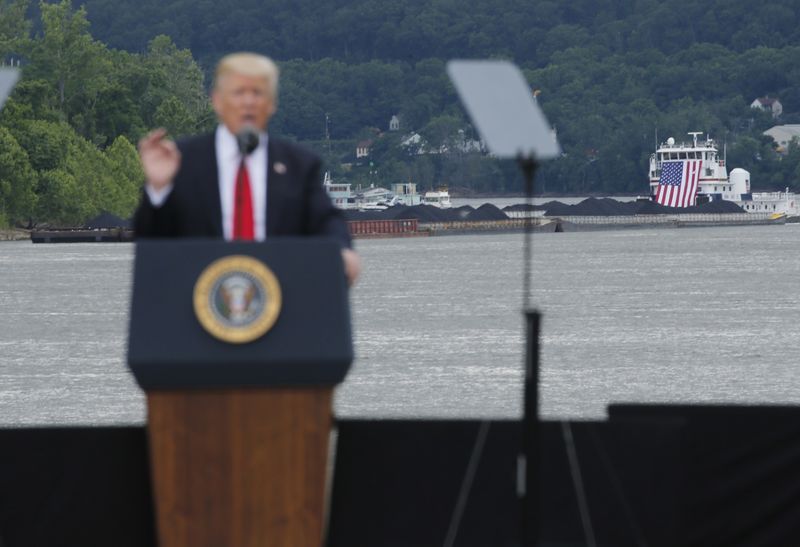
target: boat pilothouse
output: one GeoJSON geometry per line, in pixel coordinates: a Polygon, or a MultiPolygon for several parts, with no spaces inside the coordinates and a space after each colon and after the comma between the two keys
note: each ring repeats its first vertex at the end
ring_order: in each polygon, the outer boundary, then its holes
{"type": "Polygon", "coordinates": [[[350,183],[334,183],[330,175],[330,172],[326,171],[324,175],[323,186],[335,206],[340,209],[349,209],[353,208],[354,201],[350,183]]]}
{"type": "Polygon", "coordinates": [[[441,188],[437,191],[428,191],[422,198],[422,204],[429,205],[443,209],[447,209],[452,207],[449,193],[446,188],[441,188]]]}
{"type": "Polygon", "coordinates": [[[664,202],[657,199],[662,179],[678,162],[682,164],[682,169],[677,169],[684,177],[684,183],[691,178],[690,173],[697,177],[695,194],[681,204],[672,206],[689,206],[713,201],[722,200],[734,202],[746,212],[760,213],[769,212],[797,216],[800,212],[795,195],[787,190],[782,192],[751,193],[750,172],[740,168],[733,169],[728,175],[725,158],[719,156],[719,151],[715,141],[706,135],[705,139],[700,138],[702,132],[690,132],[691,142],[685,143],[678,143],[671,137],[661,144],[650,157],[649,176],[650,200],[664,202]]]}
{"type": "Polygon", "coordinates": [[[720,199],[735,201],[743,194],[750,194],[749,176],[738,182],[745,182],[745,186],[735,185],[729,180],[724,158],[719,158],[718,150],[715,142],[707,136],[704,141],[697,138],[703,133],[697,132],[691,132],[692,139],[691,143],[676,143],[675,139],[671,137],[657,149],[650,159],[650,190],[651,198],[655,199],[661,178],[663,163],[679,161],[684,163],[700,161],[700,167],[696,195],[689,205],[694,205],[698,202],[720,199]]]}

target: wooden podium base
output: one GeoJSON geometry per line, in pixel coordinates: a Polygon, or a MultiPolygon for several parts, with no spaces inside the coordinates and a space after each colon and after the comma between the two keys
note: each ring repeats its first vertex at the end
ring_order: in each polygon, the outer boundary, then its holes
{"type": "Polygon", "coordinates": [[[332,418],[332,388],[181,391],[152,391],[148,393],[150,459],[160,547],[248,547],[265,546],[320,547],[323,534],[323,518],[329,437],[332,418]]]}

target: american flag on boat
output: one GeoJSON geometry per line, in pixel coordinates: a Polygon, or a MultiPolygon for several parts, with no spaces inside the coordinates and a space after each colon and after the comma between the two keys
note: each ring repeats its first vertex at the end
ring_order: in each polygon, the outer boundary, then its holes
{"type": "Polygon", "coordinates": [[[656,203],[670,207],[688,207],[695,204],[695,196],[697,192],[699,177],[702,164],[702,160],[695,160],[691,161],[666,161],[662,163],[660,180],[656,195],[656,203]]]}

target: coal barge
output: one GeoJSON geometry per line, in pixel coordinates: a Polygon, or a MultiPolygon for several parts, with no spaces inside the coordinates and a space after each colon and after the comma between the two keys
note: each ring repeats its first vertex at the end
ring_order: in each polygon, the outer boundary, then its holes
{"type": "Polygon", "coordinates": [[[345,212],[352,235],[357,238],[400,237],[509,232],[522,232],[529,223],[535,232],[565,232],[633,228],[661,228],[784,224],[787,215],[770,213],[748,213],[734,203],[720,200],[685,208],[669,207],[647,200],[623,202],[608,198],[590,198],[572,206],[554,200],[538,206],[519,204],[500,209],[492,204],[485,204],[476,209],[470,206],[443,209],[427,205],[407,206],[399,205],[381,210],[357,211],[349,210],[345,212]]]}
{"type": "MultiPolygon", "coordinates": [[[[661,228],[782,224],[787,222],[786,214],[746,212],[735,203],[725,200],[713,201],[690,207],[680,208],[667,207],[648,200],[623,202],[608,198],[589,198],[572,206],[554,200],[540,205],[517,204],[502,209],[488,203],[476,208],[469,206],[442,208],[424,204],[412,206],[398,205],[380,210],[346,210],[342,212],[346,217],[351,235],[356,239],[412,237],[465,234],[522,232],[529,223],[535,232],[564,232],[635,228],[661,228]]],[[[110,242],[133,241],[134,235],[127,220],[105,216],[102,220],[94,219],[81,228],[50,230],[33,230],[30,237],[34,243],[84,242],[110,242]]]]}

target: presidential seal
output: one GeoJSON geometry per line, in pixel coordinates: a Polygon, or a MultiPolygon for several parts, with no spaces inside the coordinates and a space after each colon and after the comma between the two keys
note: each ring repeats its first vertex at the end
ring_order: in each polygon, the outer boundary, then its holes
{"type": "Polygon", "coordinates": [[[218,339],[231,343],[245,343],[255,340],[269,331],[276,321],[281,309],[282,297],[279,283],[275,275],[265,264],[254,258],[243,255],[234,255],[219,259],[209,265],[200,275],[195,285],[193,298],[196,317],[205,330],[218,339]]]}

